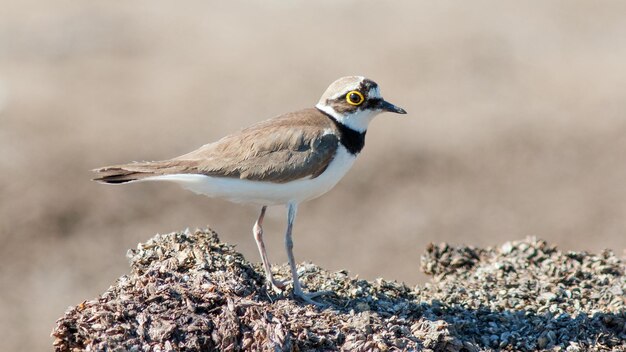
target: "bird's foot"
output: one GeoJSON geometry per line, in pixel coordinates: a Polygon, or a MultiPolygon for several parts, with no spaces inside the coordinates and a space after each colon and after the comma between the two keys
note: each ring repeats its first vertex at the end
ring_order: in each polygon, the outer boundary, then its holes
{"type": "Polygon", "coordinates": [[[305,293],[301,290],[297,290],[299,291],[294,291],[294,295],[295,297],[300,299],[307,303],[320,307],[325,307],[328,305],[327,304],[319,302],[314,301],[313,299],[321,296],[328,295],[332,295],[336,294],[332,291],[322,291],[307,293],[305,293]]]}
{"type": "Polygon", "coordinates": [[[283,281],[272,278],[269,280],[267,280],[267,283],[274,292],[279,294],[283,292],[287,286],[287,282],[283,281]]]}

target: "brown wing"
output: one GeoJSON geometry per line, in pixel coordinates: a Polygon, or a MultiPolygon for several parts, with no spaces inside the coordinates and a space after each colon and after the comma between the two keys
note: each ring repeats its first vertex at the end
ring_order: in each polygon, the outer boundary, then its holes
{"type": "Polygon", "coordinates": [[[335,154],[339,141],[335,133],[326,133],[330,130],[334,132],[335,126],[330,120],[316,109],[309,109],[285,115],[259,123],[237,133],[225,137],[214,143],[208,144],[192,152],[170,160],[153,162],[137,163],[107,167],[95,170],[103,175],[95,180],[110,183],[122,183],[156,175],[188,173],[282,183],[295,179],[310,177],[316,177],[325,170],[335,154]]]}
{"type": "Polygon", "coordinates": [[[186,160],[196,165],[185,173],[202,173],[210,176],[233,177],[251,180],[259,180],[280,183],[299,178],[316,177],[324,171],[334,156],[339,143],[338,136],[326,132],[335,126],[324,116],[315,109],[310,109],[295,113],[287,114],[255,125],[238,133],[226,137],[214,143],[204,146],[196,151],[174,159],[178,161],[186,160]]]}

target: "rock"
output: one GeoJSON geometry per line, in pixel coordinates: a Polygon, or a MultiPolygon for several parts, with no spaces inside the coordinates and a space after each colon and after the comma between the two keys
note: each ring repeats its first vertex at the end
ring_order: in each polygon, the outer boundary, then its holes
{"type": "MultiPolygon", "coordinates": [[[[381,278],[371,282],[350,277],[344,270],[332,273],[311,264],[300,265],[303,282],[309,291],[331,290],[334,294],[320,299],[326,306],[322,308],[302,303],[290,297],[290,291],[278,294],[266,288],[260,265],[250,263],[230,245],[220,242],[216,233],[208,229],[158,235],[128,253],[132,272],[122,277],[97,299],[83,302],[71,308],[58,321],[53,333],[55,351],[204,351],[275,350],[279,351],[360,350],[490,351],[495,350],[532,351],[546,349],[569,351],[626,350],[626,303],[623,296],[626,283],[625,263],[608,250],[599,255],[580,252],[563,253],[544,242],[532,238],[485,249],[445,244],[431,245],[423,257],[421,268],[433,276],[430,282],[414,288],[381,278]]],[[[290,277],[288,265],[272,267],[278,278],[286,279],[290,277]]]]}

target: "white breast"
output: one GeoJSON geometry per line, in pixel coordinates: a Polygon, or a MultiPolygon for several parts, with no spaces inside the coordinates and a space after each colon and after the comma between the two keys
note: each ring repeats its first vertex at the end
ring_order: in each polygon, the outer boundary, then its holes
{"type": "Polygon", "coordinates": [[[343,146],[339,145],[335,156],[325,171],[316,178],[305,178],[283,183],[279,183],[245,180],[234,178],[217,177],[194,174],[177,174],[148,177],[141,181],[169,181],[174,182],[191,191],[211,197],[226,199],[238,203],[251,203],[261,205],[278,205],[293,202],[300,203],[320,196],[328,191],[337,184],[340,179],[344,176],[353,164],[356,157],[348,152],[343,146]]]}

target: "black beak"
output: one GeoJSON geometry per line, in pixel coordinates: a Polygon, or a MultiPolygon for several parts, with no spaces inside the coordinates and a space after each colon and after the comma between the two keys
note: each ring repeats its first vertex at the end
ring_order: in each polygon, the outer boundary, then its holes
{"type": "Polygon", "coordinates": [[[403,109],[382,99],[381,99],[377,105],[377,108],[383,111],[391,112],[401,114],[406,114],[406,111],[403,109]]]}

